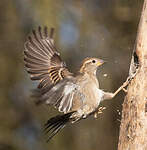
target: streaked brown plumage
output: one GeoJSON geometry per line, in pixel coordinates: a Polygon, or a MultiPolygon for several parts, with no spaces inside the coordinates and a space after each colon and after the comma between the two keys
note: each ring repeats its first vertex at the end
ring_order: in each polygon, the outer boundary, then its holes
{"type": "Polygon", "coordinates": [[[25,66],[28,73],[29,73],[32,80],[38,80],[39,84],[35,93],[36,101],[37,104],[45,103],[51,105],[52,105],[60,111],[64,113],[64,114],[52,118],[48,120],[45,126],[46,132],[49,132],[49,140],[61,129],[68,123],[73,123],[79,120],[87,117],[92,114],[96,113],[98,110],[99,103],[104,100],[113,98],[121,89],[120,89],[114,93],[105,92],[99,89],[99,84],[96,75],[96,71],[98,67],[104,63],[104,61],[100,59],[96,58],[86,58],[83,62],[78,74],[76,75],[68,71],[65,62],[63,62],[58,51],[56,49],[54,45],[53,36],[53,30],[52,28],[49,37],[46,26],[43,30],[39,26],[37,33],[34,29],[32,33],[28,38],[25,44],[24,57],[25,66]]]}

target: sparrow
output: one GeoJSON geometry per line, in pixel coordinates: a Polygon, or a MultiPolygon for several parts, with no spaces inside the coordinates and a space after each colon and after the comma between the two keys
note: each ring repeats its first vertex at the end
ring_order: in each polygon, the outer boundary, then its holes
{"type": "Polygon", "coordinates": [[[115,93],[105,92],[99,88],[99,83],[96,74],[97,69],[105,62],[101,59],[92,57],[88,57],[84,59],[81,66],[79,70],[76,74],[71,73],[68,69],[65,62],[61,59],[60,54],[55,47],[53,38],[54,30],[53,28],[51,29],[49,35],[47,27],[42,28],[38,27],[37,31],[33,30],[31,34],[29,35],[27,40],[24,45],[24,60],[26,71],[29,73],[31,80],[35,80],[39,81],[38,86],[33,94],[36,100],[35,103],[38,105],[44,103],[50,106],[54,106],[59,112],[62,112],[62,114],[51,118],[46,122],[44,129],[45,132],[48,133],[48,141],[56,134],[68,124],[72,124],[76,122],[86,118],[92,115],[96,116],[97,113],[102,110],[99,106],[100,102],[101,102],[107,99],[112,99],[122,88],[122,87],[118,89],[115,93]]]}

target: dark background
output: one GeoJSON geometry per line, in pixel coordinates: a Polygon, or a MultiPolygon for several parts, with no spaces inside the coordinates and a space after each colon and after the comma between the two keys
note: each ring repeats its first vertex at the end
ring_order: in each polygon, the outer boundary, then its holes
{"type": "Polygon", "coordinates": [[[73,72],[77,70],[83,58],[90,56],[100,57],[108,62],[98,70],[98,78],[100,81],[100,87],[106,91],[113,92],[126,80],[128,73],[130,60],[137,31],[137,28],[141,11],[143,0],[51,0],[1,0],[0,3],[0,150],[45,150],[49,149],[58,150],[58,149],[63,150],[116,150],[118,142],[120,121],[121,117],[121,112],[124,94],[123,92],[119,93],[113,100],[103,102],[100,106],[106,106],[107,108],[96,120],[91,117],[71,126],[66,127],[65,129],[52,139],[51,143],[46,143],[46,138],[42,133],[42,127],[46,120],[57,113],[54,109],[44,105],[36,107],[30,98],[31,90],[36,87],[36,83],[33,83],[24,69],[23,56],[23,46],[27,36],[31,30],[38,27],[38,25],[52,27],[56,28],[55,39],[56,47],[58,48],[67,64],[73,72]]]}

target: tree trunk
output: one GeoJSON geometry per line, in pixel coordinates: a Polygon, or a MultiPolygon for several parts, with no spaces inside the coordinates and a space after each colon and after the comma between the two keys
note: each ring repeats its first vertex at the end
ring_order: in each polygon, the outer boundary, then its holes
{"type": "Polygon", "coordinates": [[[135,77],[134,78],[130,83],[127,90],[128,92],[124,100],[123,107],[121,124],[120,129],[120,135],[119,139],[118,150],[147,150],[147,0],[144,0],[144,4],[143,6],[142,13],[138,29],[138,33],[132,58],[131,64],[130,67],[130,76],[132,76],[136,73],[135,77]]]}

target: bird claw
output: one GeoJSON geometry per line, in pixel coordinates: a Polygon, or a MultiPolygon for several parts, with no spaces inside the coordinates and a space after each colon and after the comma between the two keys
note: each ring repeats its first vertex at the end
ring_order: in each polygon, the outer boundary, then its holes
{"type": "Polygon", "coordinates": [[[106,109],[106,107],[99,107],[98,109],[94,114],[94,118],[97,118],[98,116],[98,114],[104,113],[102,111],[106,109]]]}
{"type": "Polygon", "coordinates": [[[103,113],[101,112],[107,108],[105,107],[99,107],[98,111],[98,115],[99,113],[103,113]]]}

